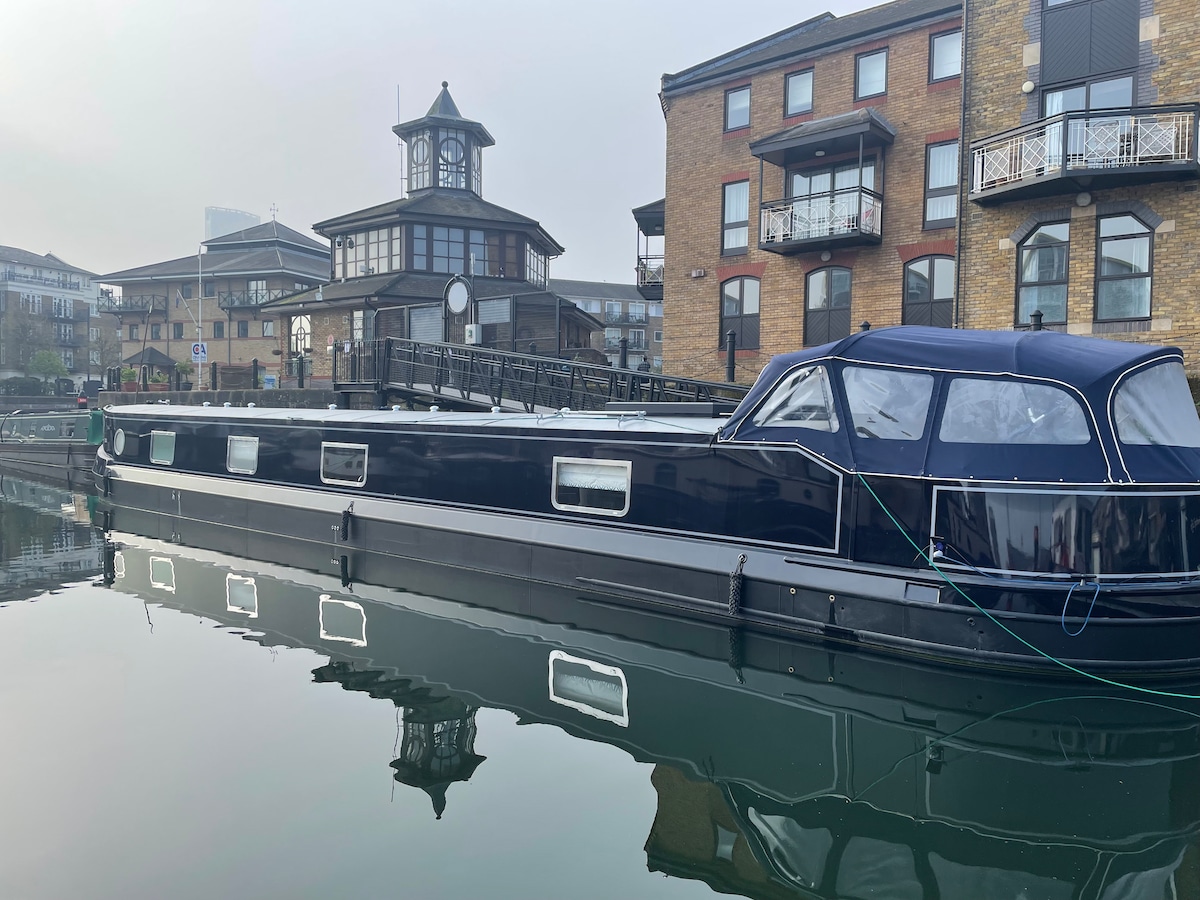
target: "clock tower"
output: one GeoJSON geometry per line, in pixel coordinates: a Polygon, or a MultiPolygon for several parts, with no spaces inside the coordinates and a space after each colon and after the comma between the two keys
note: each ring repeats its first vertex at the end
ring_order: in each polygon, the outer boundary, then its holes
{"type": "Polygon", "coordinates": [[[464,190],[481,197],[482,174],[481,169],[482,149],[496,143],[483,124],[463,118],[449,93],[447,82],[442,82],[442,90],[424,117],[394,126],[393,131],[407,145],[409,193],[413,195],[425,190],[464,190]]]}

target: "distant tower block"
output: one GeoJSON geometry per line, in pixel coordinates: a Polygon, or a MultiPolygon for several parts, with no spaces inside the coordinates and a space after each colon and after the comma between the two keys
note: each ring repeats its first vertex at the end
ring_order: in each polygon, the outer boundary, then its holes
{"type": "Polygon", "coordinates": [[[251,228],[261,223],[261,216],[240,210],[210,206],[205,208],[205,240],[230,234],[251,228]]]}

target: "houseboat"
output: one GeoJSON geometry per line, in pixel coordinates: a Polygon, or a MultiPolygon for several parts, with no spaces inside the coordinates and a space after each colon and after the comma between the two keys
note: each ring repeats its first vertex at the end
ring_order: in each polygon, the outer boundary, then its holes
{"type": "Polygon", "coordinates": [[[235,534],[269,531],[354,549],[603,591],[623,602],[900,653],[972,664],[1091,674],[1179,672],[1200,667],[1200,425],[1178,350],[1042,331],[996,332],[899,327],[857,333],[839,342],[773,358],[731,416],[704,417],[673,406],[545,415],[389,410],[363,411],[136,405],[107,408],[95,474],[110,501],[159,513],[185,538],[191,523],[218,522],[235,534]]]}
{"type": "Polygon", "coordinates": [[[575,739],[604,743],[641,762],[658,804],[630,826],[644,829],[647,867],[674,877],[701,880],[727,894],[751,897],[877,897],[1068,898],[1183,897],[1196,879],[1200,813],[1192,799],[1200,750],[1200,723],[1193,713],[1088,686],[1082,698],[1045,679],[924,665],[752,632],[730,640],[726,628],[609,604],[597,593],[352,552],[351,568],[389,580],[347,582],[322,548],[267,534],[252,560],[207,548],[237,540],[220,525],[191,529],[196,546],[144,536],[170,524],[138,511],[115,509],[110,520],[108,577],[113,589],[145,601],[155,623],[174,609],[220,626],[232,639],[310,651],[312,679],[396,707],[397,739],[379,748],[375,764],[398,782],[397,807],[456,822],[488,811],[463,799],[465,783],[496,764],[520,777],[544,764],[521,746],[495,738],[499,709],[525,724],[553,726],[575,739]],[[486,741],[492,761],[475,750],[486,741]]]}
{"type": "Polygon", "coordinates": [[[73,484],[90,482],[100,433],[98,412],[95,432],[91,430],[92,412],[84,409],[65,411],[16,411],[0,414],[0,470],[27,475],[39,480],[73,484]]]}

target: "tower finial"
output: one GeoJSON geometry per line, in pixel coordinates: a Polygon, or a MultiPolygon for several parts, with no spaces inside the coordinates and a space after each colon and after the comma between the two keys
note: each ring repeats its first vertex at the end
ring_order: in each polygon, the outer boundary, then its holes
{"type": "Polygon", "coordinates": [[[443,89],[448,88],[448,82],[444,80],[441,84],[441,85],[443,89]]]}

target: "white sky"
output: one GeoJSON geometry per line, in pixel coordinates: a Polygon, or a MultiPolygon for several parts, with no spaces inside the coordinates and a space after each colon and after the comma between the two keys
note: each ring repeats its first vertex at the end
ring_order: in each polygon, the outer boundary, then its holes
{"type": "Polygon", "coordinates": [[[70,263],[100,274],[192,254],[203,235],[204,206],[243,208],[268,219],[275,203],[279,221],[306,233],[312,223],[401,196],[400,152],[391,126],[424,115],[445,79],[463,116],[484,123],[497,142],[484,153],[483,198],[538,220],[567,250],[552,266],[553,277],[632,282],[637,230],[629,210],[663,196],[665,128],[657,96],[661,74],[686,68],[827,10],[839,15],[874,4],[874,0],[819,0],[814,4],[739,4],[723,0],[507,0],[369,0],[338,3],[295,0],[2,0],[0,71],[0,243],[39,253],[53,252],[70,263]]]}

